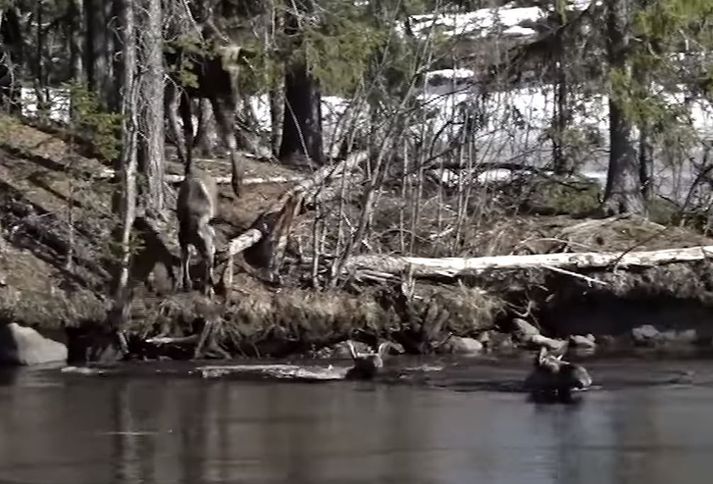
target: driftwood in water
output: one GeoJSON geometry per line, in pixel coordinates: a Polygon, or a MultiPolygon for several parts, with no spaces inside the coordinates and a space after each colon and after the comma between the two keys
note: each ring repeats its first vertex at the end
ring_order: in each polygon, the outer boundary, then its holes
{"type": "Polygon", "coordinates": [[[429,258],[376,255],[361,255],[352,257],[346,262],[344,270],[357,276],[363,275],[367,276],[371,272],[383,274],[397,275],[409,272],[415,277],[455,277],[478,274],[485,271],[503,269],[554,268],[585,269],[598,269],[610,267],[649,267],[668,263],[701,261],[713,256],[713,245],[700,247],[618,253],[599,252],[493,256],[466,258],[429,258]]]}
{"type": "Polygon", "coordinates": [[[336,179],[340,179],[358,168],[368,157],[367,152],[362,151],[351,154],[343,161],[333,166],[326,166],[315,172],[311,177],[307,178],[288,190],[259,215],[248,231],[231,240],[228,247],[228,260],[223,276],[226,288],[230,288],[232,284],[234,256],[244,251],[251,251],[245,255],[258,265],[272,269],[278,266],[293,221],[302,207],[305,199],[318,197],[320,192],[329,188],[329,183],[336,179]]]}

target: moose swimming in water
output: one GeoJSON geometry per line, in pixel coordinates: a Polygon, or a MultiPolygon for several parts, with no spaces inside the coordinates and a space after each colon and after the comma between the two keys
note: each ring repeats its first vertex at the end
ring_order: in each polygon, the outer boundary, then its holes
{"type": "Polygon", "coordinates": [[[588,372],[583,366],[563,360],[563,353],[556,355],[548,353],[547,349],[542,347],[534,360],[534,368],[525,381],[525,387],[536,400],[557,400],[565,402],[571,400],[573,390],[584,390],[592,386],[592,379],[588,372]]]}
{"type": "Polygon", "coordinates": [[[390,342],[384,342],[380,344],[376,352],[361,354],[357,352],[352,342],[347,340],[347,345],[355,365],[346,374],[346,379],[373,379],[384,366],[384,358],[391,347],[390,342]]]}

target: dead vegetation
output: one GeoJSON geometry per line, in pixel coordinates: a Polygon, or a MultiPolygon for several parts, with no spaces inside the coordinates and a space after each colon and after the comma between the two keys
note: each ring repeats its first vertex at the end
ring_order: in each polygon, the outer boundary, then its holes
{"type": "MultiPolygon", "coordinates": [[[[713,288],[708,263],[672,264],[647,269],[580,271],[584,278],[545,269],[495,271],[440,284],[437,280],[413,280],[406,274],[367,283],[341,277],[336,284],[328,284],[337,256],[330,248],[353,244],[352,253],[411,253],[433,257],[645,250],[713,244],[713,240],[682,227],[666,226],[636,218],[590,219],[582,218],[598,201],[591,184],[544,184],[483,185],[469,198],[465,217],[456,218],[457,205],[448,190],[422,193],[417,214],[399,190],[386,188],[379,191],[369,225],[370,237],[352,238],[359,228],[347,221],[358,220],[364,204],[363,188],[353,176],[343,188],[348,197],[322,191],[319,203],[309,198],[292,224],[279,288],[261,277],[250,251],[238,258],[226,301],[211,302],[194,293],[174,293],[167,268],[179,267],[174,211],[160,224],[161,236],[140,230],[134,269],[135,296],[130,330],[138,342],[157,336],[169,338],[177,356],[194,356],[197,345],[204,355],[282,356],[297,353],[310,353],[350,337],[371,343],[385,337],[401,344],[408,353],[432,352],[448,335],[475,336],[516,313],[534,317],[547,308],[597,292],[623,298],[671,297],[691,299],[710,306],[713,288]]],[[[51,328],[103,321],[108,307],[105,300],[113,255],[110,232],[116,220],[110,210],[112,185],[104,175],[105,164],[76,152],[61,137],[0,117],[0,224],[4,241],[0,249],[0,319],[51,328]]],[[[230,240],[252,226],[254,219],[297,182],[249,185],[237,201],[226,184],[221,187],[216,233],[219,256],[230,240]]],[[[245,159],[246,177],[284,177],[292,180],[308,175],[269,163],[245,159]]],[[[199,160],[200,167],[218,176],[230,170],[228,164],[199,160]]],[[[167,205],[175,207],[175,191],[167,186],[167,205]]],[[[155,355],[160,348],[142,345],[143,354],[155,355]]],[[[180,173],[180,166],[170,163],[169,172],[180,173]]]]}

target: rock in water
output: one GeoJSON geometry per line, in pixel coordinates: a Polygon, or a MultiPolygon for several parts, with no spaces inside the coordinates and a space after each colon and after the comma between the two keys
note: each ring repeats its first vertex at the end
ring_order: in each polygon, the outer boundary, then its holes
{"type": "Polygon", "coordinates": [[[26,366],[57,362],[64,362],[67,358],[67,350],[66,345],[44,337],[32,328],[20,326],[16,322],[0,326],[0,364],[9,365],[26,365],[26,366]]]}
{"type": "Polygon", "coordinates": [[[453,336],[448,339],[448,341],[442,345],[439,352],[460,355],[476,355],[481,353],[483,349],[483,344],[479,341],[475,339],[466,337],[453,336]]]}
{"type": "Polygon", "coordinates": [[[594,336],[590,334],[585,336],[581,335],[569,335],[569,342],[573,347],[589,349],[596,349],[596,340],[594,336]]]}
{"type": "Polygon", "coordinates": [[[559,351],[564,350],[567,344],[567,341],[551,338],[549,338],[539,334],[535,335],[532,335],[527,342],[532,347],[543,347],[551,351],[559,351]]]}
{"type": "Polygon", "coordinates": [[[647,324],[641,326],[634,328],[631,331],[632,339],[634,340],[634,344],[638,346],[654,346],[661,338],[661,334],[654,326],[647,324]]]}
{"type": "Polygon", "coordinates": [[[512,321],[513,329],[513,333],[519,340],[524,341],[528,341],[534,336],[540,334],[540,330],[530,323],[525,320],[521,318],[514,318],[512,321]]]}

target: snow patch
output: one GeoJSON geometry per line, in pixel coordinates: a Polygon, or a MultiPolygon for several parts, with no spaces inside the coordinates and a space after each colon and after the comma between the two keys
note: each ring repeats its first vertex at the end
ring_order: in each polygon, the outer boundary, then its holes
{"type": "MultiPolygon", "coordinates": [[[[47,101],[49,108],[48,116],[50,120],[61,123],[69,123],[70,101],[70,93],[68,89],[54,88],[49,88],[43,93],[47,97],[47,101]]],[[[24,87],[20,89],[21,115],[30,118],[35,118],[39,116],[37,94],[36,89],[24,87]]]]}
{"type": "MultiPolygon", "coordinates": [[[[445,36],[458,36],[469,35],[483,37],[491,35],[500,29],[506,30],[518,27],[523,23],[540,21],[545,15],[545,11],[538,7],[511,7],[507,5],[502,7],[486,8],[464,13],[447,13],[414,15],[410,17],[412,31],[417,35],[425,35],[430,29],[435,28],[445,36]]],[[[521,35],[521,31],[514,30],[517,35],[521,35]]]]}

